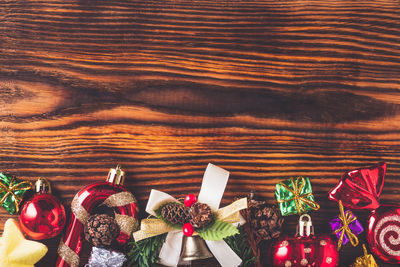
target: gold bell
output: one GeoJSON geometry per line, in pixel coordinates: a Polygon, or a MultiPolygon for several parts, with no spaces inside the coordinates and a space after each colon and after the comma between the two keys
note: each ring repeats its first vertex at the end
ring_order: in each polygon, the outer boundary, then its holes
{"type": "Polygon", "coordinates": [[[183,246],[181,255],[180,260],[183,261],[189,261],[205,259],[213,257],[213,256],[207,247],[204,240],[199,236],[197,235],[193,235],[195,236],[183,236],[183,246]]]}

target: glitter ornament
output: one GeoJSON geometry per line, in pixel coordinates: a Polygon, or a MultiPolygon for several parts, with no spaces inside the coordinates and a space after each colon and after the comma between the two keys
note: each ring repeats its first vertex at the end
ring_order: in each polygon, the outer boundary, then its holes
{"type": "Polygon", "coordinates": [[[269,253],[272,260],[272,266],[277,267],[299,267],[303,266],[310,267],[314,266],[325,267],[336,267],[339,263],[339,255],[336,249],[336,245],[328,235],[324,235],[318,236],[314,235],[311,219],[309,215],[305,214],[300,217],[296,236],[291,238],[285,237],[281,237],[273,244],[269,253]]]}
{"type": "Polygon", "coordinates": [[[64,207],[59,200],[55,196],[51,194],[51,189],[50,184],[45,178],[39,178],[35,185],[36,194],[35,194],[23,204],[19,218],[21,229],[24,233],[32,239],[37,240],[49,239],[58,235],[64,228],[66,221],[66,215],[64,207]]]}
{"type": "Polygon", "coordinates": [[[342,200],[344,206],[356,210],[367,209],[372,210],[368,221],[367,240],[372,253],[387,263],[400,264],[400,204],[393,204],[379,205],[379,198],[382,191],[386,169],[386,163],[379,163],[378,165],[367,168],[358,169],[344,174],[339,184],[329,192],[329,198],[336,201],[342,200]]]}

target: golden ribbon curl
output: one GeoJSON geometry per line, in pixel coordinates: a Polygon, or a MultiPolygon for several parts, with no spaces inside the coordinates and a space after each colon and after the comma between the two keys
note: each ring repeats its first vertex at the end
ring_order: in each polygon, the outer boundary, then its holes
{"type": "Polygon", "coordinates": [[[344,234],[346,233],[351,244],[355,247],[359,244],[359,242],[357,236],[353,233],[349,227],[349,224],[356,220],[357,218],[350,210],[346,213],[344,212],[344,208],[341,200],[339,200],[339,206],[340,214],[338,218],[342,221],[343,226],[340,228],[334,231],[334,235],[342,231],[339,239],[338,240],[338,246],[337,250],[339,251],[342,245],[344,234]]]}
{"type": "Polygon", "coordinates": [[[15,179],[13,176],[8,187],[2,183],[0,183],[0,193],[6,192],[6,193],[2,198],[0,201],[0,205],[2,205],[9,195],[12,195],[14,198],[14,202],[16,207],[16,211],[18,214],[19,210],[19,205],[22,200],[22,198],[16,195],[13,191],[18,190],[28,190],[32,188],[32,183],[29,181],[23,181],[13,185],[15,179]],[[23,187],[24,184],[29,184],[24,186],[23,187]]]}
{"type": "Polygon", "coordinates": [[[293,198],[289,199],[282,200],[278,200],[278,203],[282,203],[287,202],[294,200],[295,202],[297,211],[299,215],[304,211],[306,211],[302,203],[303,202],[308,205],[311,209],[315,210],[319,210],[320,209],[320,205],[314,201],[311,200],[306,198],[307,197],[313,194],[311,192],[304,194],[300,194],[300,193],[305,185],[306,182],[304,177],[298,177],[298,179],[301,179],[301,183],[299,187],[297,185],[297,179],[295,183],[294,178],[290,178],[293,188],[293,189],[288,186],[282,182],[278,183],[291,193],[293,194],[293,198]]]}

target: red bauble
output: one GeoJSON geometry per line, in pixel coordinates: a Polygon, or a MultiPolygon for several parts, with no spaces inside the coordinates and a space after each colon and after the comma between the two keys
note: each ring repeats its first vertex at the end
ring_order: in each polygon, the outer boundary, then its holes
{"type": "Polygon", "coordinates": [[[52,238],[58,235],[64,228],[66,221],[66,216],[64,207],[59,200],[50,193],[50,186],[47,180],[40,178],[36,183],[36,194],[23,204],[19,218],[21,229],[26,235],[35,240],[40,240],[52,238]]]}
{"type": "Polygon", "coordinates": [[[272,245],[270,252],[270,257],[272,260],[272,265],[276,267],[296,267],[305,266],[309,267],[313,266],[326,267],[331,267],[338,266],[339,262],[339,255],[336,249],[336,245],[328,235],[315,236],[313,233],[311,219],[309,215],[305,214],[300,217],[298,229],[298,234],[294,237],[281,237],[272,245]]]}
{"type": "Polygon", "coordinates": [[[193,194],[190,194],[186,195],[186,196],[184,200],[184,204],[186,207],[190,207],[191,206],[198,201],[197,200],[197,199],[195,195],[193,194]]]}
{"type": "Polygon", "coordinates": [[[183,232],[185,236],[192,236],[194,232],[194,230],[193,226],[189,223],[185,223],[183,226],[183,232]]]}
{"type": "Polygon", "coordinates": [[[382,205],[377,209],[373,211],[369,219],[368,228],[368,242],[372,253],[373,253],[377,256],[384,261],[388,263],[399,264],[400,262],[400,205],[382,205]]]}

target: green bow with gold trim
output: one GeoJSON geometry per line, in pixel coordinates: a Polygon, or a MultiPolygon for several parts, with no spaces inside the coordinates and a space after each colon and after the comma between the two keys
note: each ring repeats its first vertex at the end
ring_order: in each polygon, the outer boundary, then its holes
{"type": "Polygon", "coordinates": [[[0,205],[4,207],[12,216],[15,212],[19,213],[19,206],[26,191],[32,189],[32,183],[28,181],[20,181],[16,178],[7,176],[5,173],[0,173],[0,205]]]}

